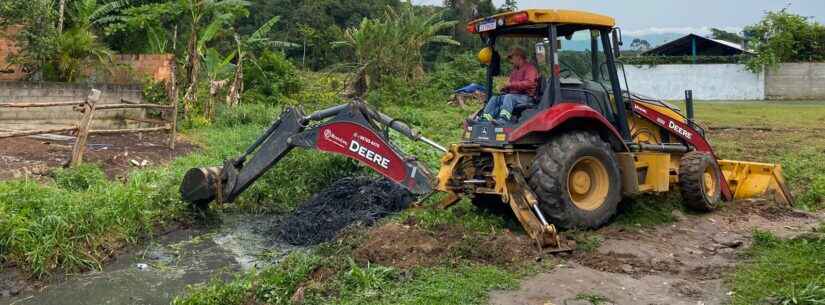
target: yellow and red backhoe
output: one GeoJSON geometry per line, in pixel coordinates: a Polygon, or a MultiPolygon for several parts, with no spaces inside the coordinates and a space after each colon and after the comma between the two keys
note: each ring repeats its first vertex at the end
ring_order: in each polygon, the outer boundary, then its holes
{"type": "MultiPolygon", "coordinates": [[[[616,212],[621,198],[642,193],[665,192],[680,189],[685,206],[700,211],[710,211],[722,202],[772,193],[779,204],[791,204],[793,200],[784,182],[780,165],[718,159],[705,136],[705,132],[693,119],[671,104],[632,93],[622,87],[617,61],[621,34],[611,17],[586,12],[563,10],[525,10],[495,15],[470,22],[466,30],[479,36],[486,45],[479,58],[487,65],[487,96],[493,96],[493,80],[500,69],[500,59],[496,46],[502,37],[535,38],[537,59],[544,68],[538,84],[538,98],[528,106],[516,110],[516,120],[505,124],[477,119],[465,121],[462,139],[446,148],[422,136],[414,129],[357,101],[305,115],[297,108],[287,108],[276,122],[240,157],[226,161],[222,167],[194,168],[187,173],[181,187],[182,199],[201,206],[215,200],[229,203],[294,147],[310,148],[342,155],[364,164],[414,193],[422,195],[436,191],[448,193],[441,205],[445,208],[465,196],[481,208],[509,206],[530,236],[544,246],[562,250],[566,248],[556,229],[596,228],[605,224],[616,212]],[[435,176],[414,158],[407,157],[388,140],[387,129],[393,129],[412,139],[422,141],[444,152],[440,168],[435,176]],[[582,37],[588,43],[589,68],[583,69],[565,65],[561,38],[582,37]]],[[[688,113],[692,114],[692,103],[687,103],[688,113]]]]}

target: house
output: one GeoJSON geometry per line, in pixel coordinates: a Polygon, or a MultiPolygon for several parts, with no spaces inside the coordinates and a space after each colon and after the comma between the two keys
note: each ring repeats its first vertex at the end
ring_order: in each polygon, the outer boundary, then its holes
{"type": "Polygon", "coordinates": [[[746,54],[753,54],[753,52],[749,51],[738,44],[722,40],[707,38],[692,33],[654,48],[648,50],[641,53],[644,56],[732,56],[746,54]]]}

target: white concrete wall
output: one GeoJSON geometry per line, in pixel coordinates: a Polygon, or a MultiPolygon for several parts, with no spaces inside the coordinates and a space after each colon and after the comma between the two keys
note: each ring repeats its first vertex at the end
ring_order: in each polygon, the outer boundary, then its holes
{"type": "Polygon", "coordinates": [[[768,99],[815,99],[820,100],[825,99],[825,63],[783,63],[778,68],[767,71],[766,82],[766,95],[768,99]]]}
{"type": "Polygon", "coordinates": [[[627,80],[630,91],[656,98],[670,100],[684,100],[684,90],[693,90],[694,99],[699,100],[760,100],[765,99],[765,82],[763,73],[755,74],[746,70],[744,65],[732,64],[699,64],[695,65],[666,65],[644,66],[625,65],[627,80]]]}

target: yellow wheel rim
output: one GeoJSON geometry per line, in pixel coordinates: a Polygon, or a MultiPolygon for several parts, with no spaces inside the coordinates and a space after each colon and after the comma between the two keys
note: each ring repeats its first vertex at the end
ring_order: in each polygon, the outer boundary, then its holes
{"type": "Polygon", "coordinates": [[[610,184],[608,173],[606,168],[602,162],[593,157],[587,156],[578,159],[571,168],[567,176],[567,180],[568,192],[573,203],[580,209],[591,211],[597,209],[603,205],[608,193],[610,184]]]}
{"type": "Polygon", "coordinates": [[[708,166],[705,170],[702,177],[704,189],[705,196],[709,198],[713,198],[716,193],[716,185],[717,181],[716,181],[712,166],[708,166]]]}

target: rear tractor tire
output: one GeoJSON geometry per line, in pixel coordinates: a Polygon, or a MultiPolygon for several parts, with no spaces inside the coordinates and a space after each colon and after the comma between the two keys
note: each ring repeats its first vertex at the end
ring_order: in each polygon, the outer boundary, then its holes
{"type": "Polygon", "coordinates": [[[616,213],[618,204],[621,199],[621,182],[618,163],[614,154],[609,145],[596,134],[583,131],[572,131],[555,137],[540,147],[528,173],[528,183],[538,197],[540,209],[549,222],[562,229],[585,228],[595,229],[603,225],[616,213]]]}
{"type": "Polygon", "coordinates": [[[714,210],[719,204],[721,200],[721,186],[718,166],[711,155],[697,151],[693,151],[684,155],[680,160],[679,177],[679,181],[683,204],[689,209],[702,212],[708,212],[714,210]]]}

